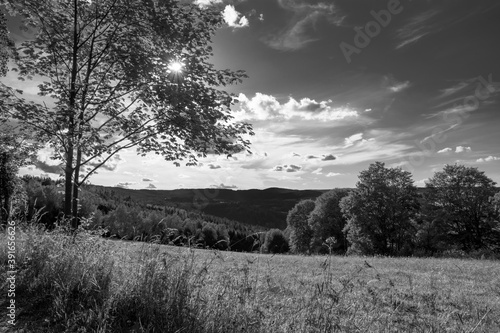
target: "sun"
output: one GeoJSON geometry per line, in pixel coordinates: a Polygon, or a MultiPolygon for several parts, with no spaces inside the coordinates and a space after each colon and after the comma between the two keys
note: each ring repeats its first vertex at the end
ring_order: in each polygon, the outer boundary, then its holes
{"type": "Polygon", "coordinates": [[[168,69],[172,72],[177,73],[181,73],[183,69],[184,65],[184,63],[177,61],[173,61],[175,62],[171,62],[168,66],[168,69]]]}

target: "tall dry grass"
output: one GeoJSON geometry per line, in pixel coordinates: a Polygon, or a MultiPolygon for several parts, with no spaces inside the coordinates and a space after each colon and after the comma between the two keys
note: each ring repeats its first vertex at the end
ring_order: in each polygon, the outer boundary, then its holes
{"type": "MultiPolygon", "coordinates": [[[[16,284],[16,302],[19,306],[18,327],[24,327],[28,332],[303,332],[500,332],[500,263],[495,261],[471,261],[455,259],[374,258],[320,256],[278,256],[198,250],[151,244],[105,240],[85,232],[70,237],[64,230],[44,231],[31,226],[18,231],[16,260],[18,264],[16,284]]],[[[6,235],[1,234],[0,260],[6,264],[6,235]]],[[[6,265],[1,265],[2,284],[6,273],[6,265]]]]}

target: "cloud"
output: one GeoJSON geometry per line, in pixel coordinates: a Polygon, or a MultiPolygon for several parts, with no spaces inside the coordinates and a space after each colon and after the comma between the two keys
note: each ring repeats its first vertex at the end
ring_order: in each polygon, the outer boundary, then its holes
{"type": "Polygon", "coordinates": [[[389,91],[390,90],[395,93],[400,92],[410,87],[410,83],[409,81],[405,81],[405,82],[396,83],[396,84],[390,87],[389,86],[389,91]]]}
{"type": "Polygon", "coordinates": [[[354,145],[357,142],[363,139],[363,133],[357,133],[345,138],[344,143],[345,143],[345,147],[349,147],[354,145]]]}
{"type": "Polygon", "coordinates": [[[308,159],[317,159],[318,157],[313,155],[309,155],[305,158],[308,159]]]}
{"type": "Polygon", "coordinates": [[[208,164],[209,169],[220,169],[221,167],[220,165],[208,164]]]}
{"type": "Polygon", "coordinates": [[[331,172],[327,174],[326,177],[333,177],[341,175],[341,173],[337,173],[331,172]]]}
{"type": "Polygon", "coordinates": [[[223,189],[236,189],[239,187],[235,185],[225,185],[222,183],[218,185],[213,185],[209,186],[212,188],[223,189]]]}
{"type": "Polygon", "coordinates": [[[34,164],[35,167],[47,173],[55,174],[59,174],[62,172],[63,168],[62,169],[62,164],[58,165],[51,165],[43,161],[37,159],[34,164]]]}
{"type": "Polygon", "coordinates": [[[442,98],[447,97],[456,93],[460,91],[469,86],[469,83],[467,82],[461,82],[451,87],[440,90],[441,94],[438,98],[442,98]]]}
{"type": "Polygon", "coordinates": [[[397,30],[397,34],[396,37],[399,41],[396,47],[398,49],[415,43],[425,36],[433,32],[435,28],[435,24],[431,24],[430,22],[440,11],[432,9],[418,15],[410,19],[406,25],[401,28],[397,30]]]}
{"type": "Polygon", "coordinates": [[[116,183],[115,187],[125,188],[129,188],[130,185],[134,185],[136,183],[132,182],[121,182],[117,184],[116,183]]]}
{"type": "Polygon", "coordinates": [[[225,9],[222,12],[223,17],[224,21],[228,24],[229,27],[238,28],[248,27],[249,25],[248,19],[244,16],[241,16],[241,13],[238,12],[233,5],[226,5],[225,9]]]}
{"type": "Polygon", "coordinates": [[[310,28],[313,27],[320,18],[325,18],[331,24],[338,26],[342,23],[344,16],[340,15],[334,4],[329,4],[321,2],[316,4],[311,4],[295,0],[278,0],[279,5],[286,10],[293,13],[292,18],[287,27],[279,33],[274,35],[268,36],[263,40],[270,47],[278,50],[287,51],[291,51],[300,49],[312,42],[318,39],[310,36],[310,28]]]}
{"type": "Polygon", "coordinates": [[[487,162],[496,161],[500,160],[500,157],[492,156],[491,155],[485,158],[480,158],[475,161],[481,163],[487,162]]]}
{"type": "Polygon", "coordinates": [[[283,171],[288,172],[288,173],[300,171],[302,168],[303,167],[291,164],[289,165],[278,165],[273,168],[272,171],[282,172],[283,171]]]}
{"type": "Polygon", "coordinates": [[[302,168],[301,166],[293,165],[294,164],[287,166],[285,164],[285,171],[288,172],[296,172],[301,170],[302,168]]]}
{"type": "MultiPolygon", "coordinates": [[[[122,163],[125,161],[119,156],[121,155],[117,154],[112,157],[104,164],[99,167],[99,169],[103,169],[109,171],[115,171],[120,163],[122,163]]],[[[92,168],[97,166],[105,159],[101,158],[98,158],[97,160],[88,163],[87,166],[92,167],[92,168]]]]}
{"type": "Polygon", "coordinates": [[[287,102],[282,104],[273,96],[260,93],[256,93],[250,100],[246,95],[240,93],[238,99],[240,110],[235,111],[233,114],[236,120],[287,120],[296,119],[314,121],[322,121],[324,122],[344,119],[358,117],[358,112],[347,107],[332,107],[332,100],[322,101],[318,102],[312,99],[304,98],[298,101],[291,97],[287,102]]]}
{"type": "Polygon", "coordinates": [[[222,0],[195,0],[194,3],[195,4],[201,7],[206,7],[211,5],[218,4],[222,3],[222,0]]]}
{"type": "Polygon", "coordinates": [[[324,170],[321,168],[319,168],[315,170],[310,173],[320,175],[323,173],[320,171],[324,170]]]}
{"type": "Polygon", "coordinates": [[[471,151],[471,147],[457,146],[455,152],[456,153],[470,152],[471,151]]]}
{"type": "Polygon", "coordinates": [[[453,149],[448,147],[443,149],[442,149],[436,152],[439,153],[449,153],[453,151],[453,149]]]}
{"type": "Polygon", "coordinates": [[[154,184],[150,183],[147,188],[148,189],[156,189],[157,188],[154,184]]]}
{"type": "Polygon", "coordinates": [[[143,178],[142,181],[145,182],[151,182],[154,180],[147,178],[143,178]]]}
{"type": "Polygon", "coordinates": [[[322,159],[320,160],[323,161],[330,161],[338,159],[336,158],[337,157],[331,154],[329,154],[327,155],[323,155],[322,159]]]}

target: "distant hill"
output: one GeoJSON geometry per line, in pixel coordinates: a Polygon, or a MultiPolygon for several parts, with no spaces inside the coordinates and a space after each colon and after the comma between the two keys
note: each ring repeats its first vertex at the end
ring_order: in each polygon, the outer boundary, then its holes
{"type": "MultiPolygon", "coordinates": [[[[275,187],[261,190],[255,189],[246,190],[218,189],[211,188],[205,189],[147,190],[149,189],[134,190],[115,187],[105,187],[112,190],[118,195],[142,203],[155,205],[175,207],[189,211],[197,210],[207,214],[253,225],[269,228],[285,229],[287,213],[300,201],[306,199],[314,199],[329,190],[295,190],[275,187]]],[[[426,192],[427,188],[418,188],[418,192],[421,196],[426,192]]]]}
{"type": "Polygon", "coordinates": [[[145,189],[135,190],[113,187],[105,187],[112,190],[118,195],[142,203],[163,206],[170,206],[188,210],[199,210],[206,214],[222,217],[252,225],[256,225],[268,228],[277,228],[282,229],[286,228],[286,218],[288,211],[294,207],[296,203],[304,199],[314,199],[329,190],[296,190],[280,188],[270,188],[262,190],[253,189],[249,190],[216,189],[212,188],[206,189],[147,190],[145,189]]]}

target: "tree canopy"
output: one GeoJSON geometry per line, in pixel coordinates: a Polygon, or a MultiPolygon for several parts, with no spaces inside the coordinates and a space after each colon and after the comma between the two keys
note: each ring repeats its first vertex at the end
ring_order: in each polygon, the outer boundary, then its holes
{"type": "Polygon", "coordinates": [[[459,245],[464,250],[478,249],[487,246],[500,246],[498,214],[495,210],[494,197],[496,190],[494,181],[476,168],[457,164],[453,165],[446,165],[443,170],[434,174],[426,184],[426,200],[429,206],[427,213],[428,219],[437,221],[442,225],[447,236],[455,245],[459,245]]]}
{"type": "Polygon", "coordinates": [[[39,95],[44,98],[44,102],[26,100],[19,92],[3,86],[1,92],[3,103],[0,111],[20,121],[35,133],[38,139],[49,144],[54,149],[54,156],[62,161],[65,180],[65,215],[77,216],[78,187],[121,150],[135,147],[140,155],[153,152],[177,164],[184,159],[188,165],[197,164],[197,159],[211,153],[232,154],[249,148],[249,142],[245,135],[252,134],[251,124],[233,122],[230,112],[234,97],[221,88],[239,82],[246,77],[244,71],[218,70],[209,62],[212,55],[211,38],[222,23],[222,15],[216,10],[173,0],[102,0],[98,1],[78,0],[57,1],[21,0],[0,0],[10,13],[21,15],[25,26],[33,30],[34,37],[19,44],[15,56],[18,80],[37,79],[39,95]]]}
{"type": "Polygon", "coordinates": [[[308,222],[310,214],[315,209],[315,204],[313,200],[307,199],[309,200],[303,200],[296,204],[289,212],[287,216],[287,224],[290,231],[290,248],[292,252],[299,253],[306,253],[310,251],[311,242],[313,231],[308,222]]]}
{"type": "Polygon", "coordinates": [[[343,212],[348,220],[345,230],[348,240],[351,244],[350,250],[355,253],[393,255],[401,252],[406,242],[411,241],[411,235],[413,234],[412,221],[419,209],[418,195],[410,173],[399,168],[386,168],[384,163],[377,162],[370,165],[368,169],[361,172],[355,190],[342,200],[340,204],[343,212]]]}

